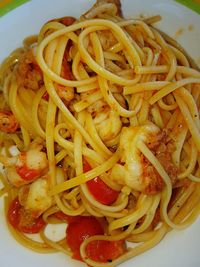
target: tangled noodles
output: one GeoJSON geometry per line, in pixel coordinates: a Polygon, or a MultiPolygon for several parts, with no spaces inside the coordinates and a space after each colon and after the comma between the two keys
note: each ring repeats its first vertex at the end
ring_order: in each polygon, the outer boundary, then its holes
{"type": "Polygon", "coordinates": [[[25,39],[23,47],[16,50],[2,63],[0,70],[0,82],[2,90],[0,96],[0,134],[1,148],[0,161],[4,169],[0,176],[3,186],[0,191],[0,195],[5,197],[5,212],[9,229],[14,237],[24,246],[38,252],[45,253],[60,251],[91,266],[115,266],[155,246],[171,229],[182,229],[192,224],[199,215],[200,207],[200,125],[199,118],[200,96],[200,73],[194,63],[181,47],[163,33],[153,27],[153,23],[160,21],[160,16],[143,19],[127,19],[123,18],[119,1],[100,0],[86,13],[78,19],[66,17],[49,21],[41,28],[38,36],[32,36],[25,39]],[[44,231],[49,224],[58,224],[67,222],[66,237],[58,242],[52,241],[44,231]],[[36,242],[28,234],[38,234],[41,240],[36,242]]]}

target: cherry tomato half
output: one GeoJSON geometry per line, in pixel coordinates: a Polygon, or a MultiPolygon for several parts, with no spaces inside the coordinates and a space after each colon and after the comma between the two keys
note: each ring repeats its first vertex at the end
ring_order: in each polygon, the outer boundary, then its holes
{"type": "Polygon", "coordinates": [[[40,171],[38,170],[28,168],[26,165],[24,165],[21,167],[17,166],[15,167],[16,171],[22,179],[27,181],[31,181],[40,176],[40,171]]]}
{"type": "MultiPolygon", "coordinates": [[[[119,192],[111,188],[98,177],[95,177],[95,178],[87,182],[87,185],[89,190],[96,200],[105,205],[110,205],[114,202],[115,202],[119,194],[119,192]]],[[[84,161],[84,173],[92,169],[87,161],[84,161]]]]}
{"type": "Polygon", "coordinates": [[[78,216],[77,221],[75,221],[69,224],[66,231],[67,238],[66,236],[67,243],[71,249],[73,253],[73,258],[80,260],[81,260],[80,251],[80,246],[83,241],[88,238],[95,235],[100,235],[104,234],[103,228],[102,227],[98,220],[94,217],[90,216],[85,217],[83,216],[78,216]]]}
{"type": "Polygon", "coordinates": [[[123,240],[115,241],[97,240],[96,240],[91,242],[87,245],[86,250],[87,257],[95,261],[100,262],[111,262],[117,258],[125,252],[125,241],[123,240]]]}
{"type": "Polygon", "coordinates": [[[42,218],[41,216],[37,218],[34,218],[31,214],[31,213],[27,211],[21,206],[19,201],[18,198],[15,198],[11,203],[8,210],[8,215],[7,213],[9,223],[16,229],[21,232],[25,233],[34,234],[39,232],[43,229],[46,224],[42,218]]]}

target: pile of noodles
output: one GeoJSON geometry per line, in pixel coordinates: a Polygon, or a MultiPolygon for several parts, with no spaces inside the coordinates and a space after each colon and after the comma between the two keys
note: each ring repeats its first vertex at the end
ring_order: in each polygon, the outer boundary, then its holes
{"type": "MultiPolygon", "coordinates": [[[[67,27],[61,20],[53,20],[45,24],[37,37],[26,38],[23,47],[13,52],[3,63],[0,70],[0,79],[2,90],[0,97],[0,110],[10,109],[20,124],[20,129],[12,134],[0,132],[1,152],[10,157],[10,147],[16,146],[21,151],[26,151],[32,143],[42,144],[46,151],[49,163],[49,193],[54,200],[51,208],[44,212],[43,217],[47,223],[58,223],[51,215],[60,210],[66,214],[73,216],[80,215],[90,215],[104,218],[107,223],[107,235],[90,237],[81,244],[81,255],[90,266],[115,266],[153,247],[172,229],[182,229],[192,224],[199,214],[200,208],[200,162],[199,158],[200,140],[199,108],[200,104],[200,73],[181,48],[151,25],[160,17],[143,20],[125,19],[119,15],[115,3],[103,1],[101,4],[97,4],[77,21],[67,27]],[[145,142],[141,140],[136,143],[137,152],[147,159],[164,181],[164,189],[154,194],[148,194],[135,190],[127,185],[119,184],[111,179],[110,174],[112,169],[121,159],[120,135],[124,127],[139,127],[149,122],[153,123],[162,131],[166,131],[168,144],[172,144],[172,160],[178,171],[176,184],[173,185],[168,173],[145,142]],[[85,247],[93,240],[124,240],[138,244],[111,263],[97,263],[86,257],[85,247]],[[97,176],[100,176],[107,185],[120,192],[117,201],[111,205],[105,205],[95,200],[85,183],[97,176]],[[19,76],[19,66],[31,49],[42,73],[42,80],[36,84],[36,89],[33,84],[22,83],[19,76]],[[67,48],[67,59],[71,67],[72,77],[66,79],[62,77],[61,72],[63,59],[66,55],[67,48]],[[89,172],[83,173],[83,159],[87,160],[92,168],[89,172]],[[68,92],[66,97],[59,93],[58,84],[68,92]],[[153,222],[158,211],[160,215],[155,227],[153,222]],[[48,100],[42,97],[47,90],[49,96],[48,100]]],[[[45,230],[40,233],[42,242],[35,242],[9,225],[11,232],[20,243],[29,248],[44,253],[59,251],[72,255],[65,241],[53,242],[45,234],[45,230]]],[[[18,193],[18,189],[10,185],[2,173],[1,178],[3,185],[0,195],[6,194],[6,209],[18,193]]]]}

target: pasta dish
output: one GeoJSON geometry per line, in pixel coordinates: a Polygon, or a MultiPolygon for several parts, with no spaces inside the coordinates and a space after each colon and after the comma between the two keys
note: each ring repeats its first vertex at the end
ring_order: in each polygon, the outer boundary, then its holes
{"type": "Polygon", "coordinates": [[[199,118],[200,96],[200,73],[197,66],[180,45],[153,25],[162,18],[158,16],[141,19],[127,19],[123,17],[119,0],[98,0],[95,5],[78,19],[70,16],[51,20],[44,24],[37,36],[30,36],[25,39],[22,47],[15,50],[2,63],[0,69],[0,162],[2,166],[0,196],[4,198],[7,225],[14,238],[22,245],[39,253],[63,252],[74,259],[85,262],[88,266],[101,267],[115,266],[150,249],[160,242],[171,229],[185,229],[196,220],[200,211],[200,123],[199,118]],[[54,242],[45,231],[48,225],[66,223],[66,237],[54,242]],[[37,242],[33,237],[35,233],[38,237],[37,242]]]}

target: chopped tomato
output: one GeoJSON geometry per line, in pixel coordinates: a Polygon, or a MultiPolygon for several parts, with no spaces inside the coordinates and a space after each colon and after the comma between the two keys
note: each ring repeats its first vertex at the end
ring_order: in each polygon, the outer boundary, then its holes
{"type": "Polygon", "coordinates": [[[65,26],[69,26],[73,24],[76,20],[75,18],[70,16],[65,16],[67,17],[62,17],[58,19],[49,20],[47,23],[49,22],[53,22],[56,21],[61,23],[65,25],[65,26]]]}
{"type": "MultiPolygon", "coordinates": [[[[105,184],[99,177],[95,177],[95,178],[87,182],[87,185],[89,190],[96,200],[105,205],[109,205],[116,201],[117,197],[118,197],[119,193],[118,191],[114,190],[105,184]]],[[[91,168],[88,162],[84,161],[84,172],[86,172],[90,170],[91,168]]]]}
{"type": "Polygon", "coordinates": [[[74,17],[66,16],[67,17],[62,17],[59,21],[66,26],[68,26],[72,25],[75,21],[76,19],[74,17]]]}
{"type": "Polygon", "coordinates": [[[44,100],[48,101],[49,99],[49,95],[47,91],[46,90],[42,97],[44,100]]]}
{"type": "Polygon", "coordinates": [[[83,162],[83,168],[84,172],[87,172],[91,170],[91,166],[89,164],[85,159],[83,162]]]}
{"type": "Polygon", "coordinates": [[[40,176],[40,171],[38,170],[28,168],[25,164],[22,167],[16,166],[16,171],[20,176],[23,179],[29,181],[33,180],[38,177],[40,176]]]}
{"type": "Polygon", "coordinates": [[[81,260],[80,251],[80,246],[83,241],[88,238],[95,235],[100,235],[104,234],[104,232],[98,220],[94,217],[89,216],[85,217],[81,216],[78,216],[77,221],[74,221],[68,225],[66,232],[67,236],[66,238],[67,242],[73,253],[73,258],[79,260],[81,260]]]}
{"type": "MultiPolygon", "coordinates": [[[[68,46],[70,47],[70,43],[67,47],[65,51],[62,63],[60,76],[65,79],[68,80],[74,80],[71,68],[71,64],[68,61],[69,55],[69,50],[68,46]]],[[[71,87],[66,86],[59,84],[56,83],[55,86],[58,94],[60,98],[66,100],[64,101],[70,102],[74,97],[74,89],[71,87]]]]}
{"type": "Polygon", "coordinates": [[[61,70],[61,77],[68,80],[73,80],[73,77],[70,64],[67,60],[67,56],[62,58],[64,59],[63,60],[61,70]]]}
{"type": "Polygon", "coordinates": [[[91,242],[87,245],[86,250],[87,257],[97,262],[111,262],[115,259],[117,258],[125,252],[125,242],[124,240],[116,241],[96,240],[91,242]]]}
{"type": "Polygon", "coordinates": [[[21,217],[21,219],[20,223],[18,227],[19,231],[24,232],[22,233],[34,234],[40,232],[44,227],[46,223],[44,221],[41,216],[37,218],[36,219],[31,216],[30,215],[31,214],[26,214],[28,215],[24,215],[24,217],[21,217]],[[28,220],[26,219],[30,216],[30,220],[28,220]]]}
{"type": "Polygon", "coordinates": [[[57,219],[68,222],[68,223],[72,223],[77,221],[83,216],[71,216],[67,215],[64,213],[60,211],[58,213],[57,211],[54,215],[57,219]]]}
{"type": "Polygon", "coordinates": [[[116,201],[117,198],[119,194],[118,191],[116,191],[111,188],[104,183],[99,177],[95,177],[95,178],[87,182],[87,187],[88,185],[89,190],[93,196],[94,196],[96,200],[105,205],[109,205],[116,201]]]}
{"type": "Polygon", "coordinates": [[[21,206],[19,201],[18,198],[15,198],[11,203],[8,210],[8,215],[7,213],[9,223],[16,229],[21,232],[30,234],[34,234],[40,232],[44,227],[46,223],[44,221],[41,216],[37,218],[33,218],[30,212],[27,211],[21,206]]]}
{"type": "Polygon", "coordinates": [[[15,198],[11,203],[9,207],[8,213],[7,217],[8,215],[8,220],[11,225],[15,228],[19,225],[20,219],[20,210],[21,206],[19,202],[18,198],[15,198]]]}

